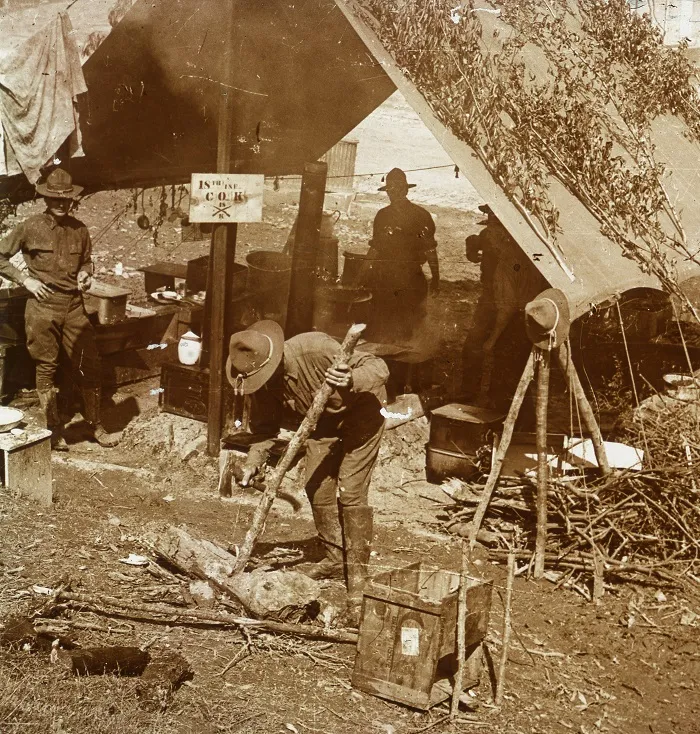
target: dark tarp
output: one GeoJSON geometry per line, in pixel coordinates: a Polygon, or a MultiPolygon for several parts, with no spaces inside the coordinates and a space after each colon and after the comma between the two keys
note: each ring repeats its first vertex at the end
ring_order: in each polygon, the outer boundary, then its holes
{"type": "MultiPolygon", "coordinates": [[[[83,66],[88,89],[80,107],[85,159],[71,161],[71,173],[89,189],[133,187],[188,181],[191,173],[216,171],[217,125],[225,44],[221,0],[139,0],[83,66]]],[[[332,0],[270,0],[251,2],[235,1],[234,39],[232,44],[230,94],[234,95],[233,156],[237,172],[277,175],[301,172],[305,162],[317,160],[394,91],[394,86],[369,53],[332,0]]]]}

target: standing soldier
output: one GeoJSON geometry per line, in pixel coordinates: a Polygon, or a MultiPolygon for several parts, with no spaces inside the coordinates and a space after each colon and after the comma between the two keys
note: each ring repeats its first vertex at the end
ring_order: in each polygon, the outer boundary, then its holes
{"type": "Polygon", "coordinates": [[[36,184],[36,192],[45,198],[46,212],[28,217],[0,242],[0,274],[26,288],[33,297],[27,301],[25,315],[27,348],[36,365],[36,387],[40,404],[45,414],[47,427],[53,432],[51,443],[55,450],[67,450],[57,404],[56,372],[64,352],[80,385],[84,404],[83,415],[90,429],[90,437],[104,447],[115,446],[119,440],[118,435],[108,433],[101,424],[100,415],[101,392],[100,385],[100,360],[93,328],[85,312],[82,293],[89,289],[92,279],[91,241],[86,225],[70,215],[74,199],[81,193],[82,187],[74,185],[70,175],[59,167],[50,173],[44,183],[36,184]],[[22,252],[27,266],[26,271],[19,271],[9,261],[18,252],[22,252]]]}
{"type": "Polygon", "coordinates": [[[367,284],[373,295],[372,306],[376,321],[379,325],[379,340],[410,340],[414,332],[424,321],[426,314],[426,303],[429,287],[422,267],[427,262],[431,272],[430,290],[434,295],[439,292],[440,280],[435,223],[429,211],[407,199],[408,190],[416,185],[409,184],[403,170],[394,167],[387,175],[385,185],[378,189],[387,193],[391,203],[377,212],[373,224],[373,235],[359,280],[362,285],[367,284]]]}
{"type": "Polygon", "coordinates": [[[521,328],[511,328],[517,316],[522,316],[525,305],[547,287],[547,283],[487,204],[478,207],[488,217],[480,223],[487,226],[478,234],[466,238],[466,256],[471,262],[480,262],[482,291],[462,351],[462,393],[464,399],[485,403],[510,398],[513,379],[518,380],[522,353],[527,358],[529,348],[521,328]],[[496,386],[490,383],[497,345],[500,350],[508,356],[497,375],[496,386]]]}

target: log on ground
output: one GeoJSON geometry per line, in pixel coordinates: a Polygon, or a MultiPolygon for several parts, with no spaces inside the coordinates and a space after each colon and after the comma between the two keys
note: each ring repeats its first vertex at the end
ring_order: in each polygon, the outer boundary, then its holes
{"type": "Polygon", "coordinates": [[[317,611],[321,584],[300,573],[293,571],[271,571],[257,570],[247,573],[234,573],[236,557],[217,545],[207,540],[198,540],[182,527],[150,525],[143,537],[144,542],[158,558],[175,567],[185,574],[193,578],[211,581],[220,591],[239,602],[250,615],[262,619],[274,619],[287,622],[301,622],[314,616],[317,611]]]}

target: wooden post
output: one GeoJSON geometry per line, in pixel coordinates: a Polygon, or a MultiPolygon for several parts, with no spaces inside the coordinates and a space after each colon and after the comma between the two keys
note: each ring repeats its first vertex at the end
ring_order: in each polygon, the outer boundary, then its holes
{"type": "MultiPolygon", "coordinates": [[[[209,456],[218,456],[223,424],[224,388],[224,367],[227,350],[226,337],[226,307],[232,296],[232,271],[235,258],[237,223],[215,225],[212,235],[209,263],[209,278],[207,292],[209,327],[208,336],[209,378],[209,403],[207,449],[209,456]]],[[[220,91],[218,132],[217,172],[230,174],[232,167],[232,144],[231,137],[233,110],[233,91],[230,82],[233,59],[232,54],[233,15],[234,11],[233,0],[228,0],[222,4],[222,22],[225,26],[225,47],[222,54],[223,64],[220,91]]]]}
{"type": "Polygon", "coordinates": [[[547,430],[547,414],[549,394],[550,368],[550,350],[536,348],[537,353],[536,358],[537,389],[536,402],[536,427],[537,463],[537,530],[534,569],[534,575],[536,579],[541,578],[544,573],[544,569],[547,533],[547,502],[549,475],[547,430]]]}
{"type": "Polygon", "coordinates": [[[312,326],[315,284],[315,272],[325,192],[327,172],[327,164],[323,162],[306,163],[302,179],[300,199],[294,244],[292,254],[292,267],[287,320],[285,334],[287,338],[311,330],[312,326]]]}
{"type": "Polygon", "coordinates": [[[512,593],[515,574],[515,553],[512,547],[508,554],[507,565],[507,576],[506,589],[504,603],[504,620],[502,640],[502,647],[498,673],[495,697],[494,702],[496,706],[501,706],[503,700],[506,669],[510,647],[510,643],[512,628],[511,617],[512,593]]]}
{"type": "Polygon", "coordinates": [[[467,594],[470,554],[469,544],[465,538],[461,545],[461,568],[458,598],[457,631],[457,670],[455,676],[451,700],[450,717],[454,719],[459,715],[459,702],[464,686],[464,676],[466,665],[466,642],[467,602],[467,594]]]}
{"type": "Polygon", "coordinates": [[[560,366],[572,387],[579,411],[586,427],[591,434],[592,441],[597,462],[603,476],[610,474],[611,470],[608,460],[601,432],[593,410],[583,388],[577,371],[572,359],[571,351],[567,343],[563,343],[557,351],[557,358],[560,366]]]}
{"type": "MultiPolygon", "coordinates": [[[[314,429],[333,390],[329,384],[324,381],[314,398],[313,402],[301,424],[290,441],[284,454],[276,466],[264,491],[259,504],[255,511],[251,525],[239,550],[231,575],[243,572],[258,538],[262,531],[270,509],[284,477],[297,453],[314,429]]],[[[339,351],[333,361],[333,366],[348,362],[361,335],[365,328],[365,324],[354,324],[349,330],[339,351]]]]}
{"type": "Polygon", "coordinates": [[[472,520],[469,538],[469,546],[472,550],[476,542],[476,536],[483,520],[491,497],[499,478],[502,465],[511,440],[517,418],[525,396],[534,374],[534,347],[533,349],[521,377],[506,418],[499,444],[493,459],[490,473],[486,483],[482,497],[472,520]]]}

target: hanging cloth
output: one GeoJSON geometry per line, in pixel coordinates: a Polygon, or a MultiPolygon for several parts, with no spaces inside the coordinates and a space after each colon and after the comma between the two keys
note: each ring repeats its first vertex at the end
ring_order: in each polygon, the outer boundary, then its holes
{"type": "Polygon", "coordinates": [[[0,61],[0,120],[3,130],[4,145],[0,152],[0,174],[10,175],[23,172],[31,183],[36,183],[44,166],[53,159],[63,143],[68,141],[68,156],[83,155],[76,100],[77,96],[87,91],[80,60],[80,52],[74,39],[72,25],[67,13],[59,13],[51,23],[28,39],[11,55],[0,61]]]}

